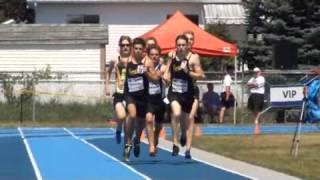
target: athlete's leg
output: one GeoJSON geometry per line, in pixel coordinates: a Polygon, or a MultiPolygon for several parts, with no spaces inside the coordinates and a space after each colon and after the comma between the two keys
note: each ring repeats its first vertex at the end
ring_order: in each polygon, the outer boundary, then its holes
{"type": "Polygon", "coordinates": [[[118,122],[117,120],[116,134],[116,138],[118,145],[121,141],[121,135],[123,122],[125,121],[127,115],[126,112],[124,105],[122,102],[119,102],[115,104],[115,110],[117,118],[118,122]]]}
{"type": "Polygon", "coordinates": [[[178,145],[179,126],[180,124],[179,122],[181,114],[181,105],[177,102],[179,101],[172,101],[171,104],[172,115],[171,116],[172,133],[173,141],[173,150],[172,155],[174,156],[178,155],[179,150],[178,145]]]}
{"type": "Polygon", "coordinates": [[[161,122],[159,122],[155,121],[155,133],[154,131],[155,136],[154,134],[155,138],[154,143],[155,143],[155,147],[157,147],[159,140],[160,133],[162,129],[162,127],[163,127],[161,122]]]}
{"type": "Polygon", "coordinates": [[[128,107],[128,117],[126,119],[126,124],[125,122],[126,130],[125,128],[126,140],[125,138],[126,143],[130,143],[132,142],[132,138],[135,126],[134,128],[134,126],[137,115],[136,109],[136,105],[134,104],[128,104],[127,109],[128,107]]]}
{"type": "Polygon", "coordinates": [[[128,159],[129,157],[132,145],[132,138],[134,130],[134,123],[136,119],[136,105],[132,103],[129,103],[127,107],[128,111],[128,115],[127,117],[124,125],[125,133],[124,140],[125,138],[125,146],[124,155],[125,161],[126,161],[130,160],[128,159]]]}
{"type": "Polygon", "coordinates": [[[189,159],[191,158],[190,152],[192,144],[193,135],[194,125],[194,116],[190,116],[190,115],[191,114],[187,115],[186,122],[186,138],[187,136],[186,141],[186,152],[185,157],[189,159]]]}
{"type": "Polygon", "coordinates": [[[137,117],[135,121],[135,136],[133,144],[134,146],[134,153],[135,157],[139,157],[140,153],[140,138],[143,132],[143,130],[145,127],[145,118],[139,117],[137,117]]]}
{"type": "Polygon", "coordinates": [[[197,113],[199,104],[199,100],[198,99],[194,99],[192,106],[191,111],[188,116],[187,121],[185,124],[186,125],[183,129],[181,135],[180,142],[183,147],[186,143],[187,145],[187,150],[189,146],[190,147],[191,147],[192,141],[193,132],[195,117],[197,113]]]}
{"type": "Polygon", "coordinates": [[[225,111],[226,111],[226,107],[221,107],[220,113],[219,116],[219,123],[223,123],[224,119],[225,111]]]}
{"type": "Polygon", "coordinates": [[[149,146],[149,154],[152,156],[156,155],[155,154],[155,134],[154,130],[155,122],[155,115],[153,113],[149,112],[146,115],[146,127],[148,136],[149,146]]]}

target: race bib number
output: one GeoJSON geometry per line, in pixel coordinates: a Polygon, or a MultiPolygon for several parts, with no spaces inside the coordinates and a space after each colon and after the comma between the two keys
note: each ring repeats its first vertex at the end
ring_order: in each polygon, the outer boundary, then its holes
{"type": "Polygon", "coordinates": [[[128,88],[129,92],[136,92],[144,89],[143,77],[137,77],[135,78],[128,78],[128,88]]]}
{"type": "Polygon", "coordinates": [[[149,83],[149,94],[151,95],[160,94],[161,92],[161,88],[159,83],[155,84],[156,83],[149,83]]]}
{"type": "Polygon", "coordinates": [[[184,93],[188,91],[188,81],[181,79],[175,79],[175,77],[172,81],[172,90],[173,92],[184,93]]]}
{"type": "Polygon", "coordinates": [[[142,65],[138,65],[137,68],[138,74],[143,74],[144,72],[144,66],[142,65]]]}

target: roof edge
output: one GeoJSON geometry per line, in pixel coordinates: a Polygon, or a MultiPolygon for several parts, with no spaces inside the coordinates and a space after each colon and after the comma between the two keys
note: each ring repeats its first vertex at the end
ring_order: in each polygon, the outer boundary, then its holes
{"type": "Polygon", "coordinates": [[[97,3],[202,3],[200,4],[205,3],[210,4],[214,3],[225,4],[236,3],[240,3],[243,1],[239,0],[27,0],[27,3],[39,3],[43,4],[46,3],[50,4],[57,3],[73,3],[71,4],[78,3],[88,4],[97,3]]]}

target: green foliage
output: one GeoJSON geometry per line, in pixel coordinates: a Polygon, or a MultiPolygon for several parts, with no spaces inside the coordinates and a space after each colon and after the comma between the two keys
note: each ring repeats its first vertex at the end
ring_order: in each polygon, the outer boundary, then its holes
{"type": "Polygon", "coordinates": [[[0,13],[0,20],[2,21],[10,19],[23,20],[26,12],[26,0],[2,0],[0,3],[0,10],[1,8],[4,12],[2,17],[0,13]]]}
{"type": "Polygon", "coordinates": [[[248,32],[254,35],[254,38],[250,41],[246,52],[245,59],[247,59],[249,64],[260,64],[265,67],[270,67],[272,58],[272,48],[273,44],[282,41],[295,44],[298,48],[298,56],[300,64],[318,64],[320,59],[319,46],[320,38],[319,34],[320,18],[320,1],[314,0],[290,0],[286,1],[278,0],[255,0],[247,2],[248,14],[248,32]],[[262,35],[261,40],[256,39],[258,35],[262,35]]]}
{"type": "Polygon", "coordinates": [[[227,25],[222,23],[217,23],[219,24],[208,24],[206,27],[206,31],[215,36],[218,38],[231,43],[234,43],[234,40],[233,40],[228,32],[227,25]]]}
{"type": "Polygon", "coordinates": [[[19,103],[19,95],[22,94],[25,100],[29,99],[33,96],[33,92],[35,87],[39,82],[39,80],[60,79],[64,76],[61,74],[56,75],[52,75],[50,66],[48,65],[44,70],[34,71],[31,73],[27,73],[23,72],[15,74],[1,72],[0,75],[0,79],[2,82],[2,87],[3,91],[6,101],[10,104],[15,104],[19,103]],[[15,86],[18,85],[22,85],[21,93],[15,93],[15,86]]]}
{"type": "MultiPolygon", "coordinates": [[[[70,124],[67,122],[76,121],[80,121],[78,122],[87,121],[91,122],[98,121],[104,121],[113,117],[113,111],[112,104],[106,101],[100,102],[93,104],[82,104],[74,102],[70,103],[60,103],[52,99],[49,103],[36,103],[35,106],[36,113],[36,117],[37,122],[42,123],[48,123],[53,124],[61,122],[64,122],[63,126],[70,124]]],[[[4,121],[14,121],[18,122],[20,119],[20,104],[16,105],[15,104],[3,103],[0,102],[0,107],[1,111],[0,122],[4,124],[4,121]]],[[[23,117],[24,121],[28,121],[32,120],[32,102],[30,99],[23,102],[23,117]]]]}
{"type": "Polygon", "coordinates": [[[269,84],[276,85],[282,85],[287,84],[288,80],[286,77],[287,76],[277,74],[275,75],[268,76],[267,81],[269,84]]]}
{"type": "MultiPolygon", "coordinates": [[[[245,135],[239,136],[202,136],[194,139],[194,146],[210,152],[217,153],[230,158],[235,159],[271,169],[305,179],[312,180],[319,180],[320,170],[320,162],[319,149],[320,145],[319,141],[320,135],[319,133],[310,134],[309,132],[302,135],[298,157],[294,157],[289,153],[293,135],[269,135],[249,136],[245,135]]],[[[280,179],[279,177],[274,179],[280,179]]]]}
{"type": "MultiPolygon", "coordinates": [[[[201,57],[201,61],[203,69],[206,71],[213,71],[211,70],[217,71],[221,71],[225,69],[222,69],[228,65],[232,65],[234,63],[233,62],[232,58],[228,57],[201,57]]],[[[228,32],[227,25],[222,23],[218,23],[220,24],[210,24],[206,26],[206,31],[211,34],[218,38],[228,42],[233,43],[234,42],[228,32]]]]}

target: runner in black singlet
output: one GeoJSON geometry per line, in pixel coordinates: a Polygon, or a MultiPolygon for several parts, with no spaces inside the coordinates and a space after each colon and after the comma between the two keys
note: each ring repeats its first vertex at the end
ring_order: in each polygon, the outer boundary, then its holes
{"type": "Polygon", "coordinates": [[[126,68],[127,62],[130,58],[131,54],[131,50],[132,42],[130,37],[128,36],[121,36],[119,40],[119,46],[120,50],[118,55],[117,58],[111,59],[109,64],[107,66],[106,73],[107,71],[106,78],[105,86],[106,91],[106,95],[109,96],[110,94],[110,85],[109,85],[111,74],[113,69],[115,69],[115,92],[113,95],[113,103],[116,115],[118,122],[117,121],[116,136],[116,140],[118,144],[122,141],[121,140],[122,125],[126,118],[127,114],[125,109],[124,94],[124,83],[126,75],[126,68]]]}
{"type": "Polygon", "coordinates": [[[147,104],[146,125],[148,133],[149,147],[149,152],[150,156],[155,156],[157,143],[158,143],[159,134],[162,127],[162,122],[164,117],[165,109],[165,105],[163,100],[165,96],[165,84],[163,83],[162,76],[165,69],[165,65],[160,64],[160,58],[161,50],[158,45],[150,45],[147,50],[147,54],[152,62],[154,67],[154,71],[156,74],[156,81],[148,77],[148,85],[147,104]]]}
{"type": "Polygon", "coordinates": [[[172,155],[174,156],[178,155],[179,151],[178,143],[179,127],[179,121],[180,119],[182,133],[187,134],[187,146],[185,156],[187,159],[191,159],[190,151],[192,138],[190,138],[190,134],[192,137],[193,129],[192,131],[194,119],[189,116],[191,112],[195,96],[194,87],[194,80],[203,79],[204,75],[201,67],[199,57],[192,54],[188,57],[190,53],[188,46],[188,38],[184,35],[179,35],[176,39],[176,52],[172,53],[175,56],[172,56],[168,63],[164,77],[165,81],[172,83],[169,88],[168,95],[171,107],[172,112],[171,119],[173,134],[173,146],[172,155]]]}
{"type": "Polygon", "coordinates": [[[145,124],[145,112],[146,106],[145,108],[146,103],[145,98],[147,89],[146,86],[147,81],[146,80],[144,63],[143,61],[144,57],[143,54],[145,46],[144,40],[140,38],[133,39],[133,54],[131,59],[127,65],[126,77],[124,91],[124,97],[127,104],[128,117],[125,124],[125,144],[124,157],[125,161],[128,161],[132,145],[134,145],[134,154],[137,158],[140,153],[140,136],[145,124]],[[132,140],[133,133],[135,130],[135,137],[133,141],[132,140]]]}

